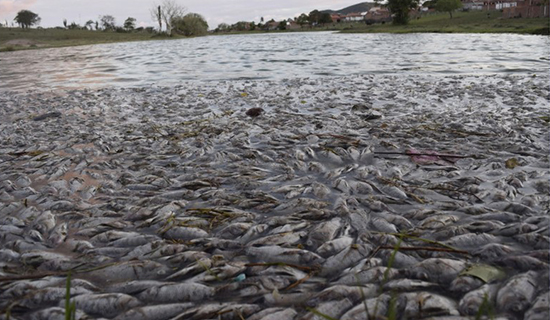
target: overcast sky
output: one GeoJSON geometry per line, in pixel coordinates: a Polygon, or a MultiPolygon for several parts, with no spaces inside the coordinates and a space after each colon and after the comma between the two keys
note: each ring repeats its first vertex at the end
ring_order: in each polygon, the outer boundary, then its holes
{"type": "MultiPolygon", "coordinates": [[[[41,17],[41,27],[63,26],[63,19],[67,19],[69,24],[74,21],[78,24],[83,25],[89,20],[97,21],[100,15],[110,15],[114,16],[118,25],[122,25],[125,19],[129,17],[136,18],[138,26],[156,26],[150,15],[150,9],[161,2],[161,0],[0,0],[0,20],[3,24],[6,20],[11,24],[18,11],[25,9],[36,13],[41,17]]],[[[361,0],[174,0],[186,8],[188,12],[198,13],[204,16],[209,24],[210,28],[214,28],[223,22],[230,24],[240,21],[252,21],[259,22],[262,16],[266,21],[271,19],[280,20],[294,17],[302,13],[308,13],[315,9],[321,10],[330,9],[337,10],[361,2],[361,0]]]]}

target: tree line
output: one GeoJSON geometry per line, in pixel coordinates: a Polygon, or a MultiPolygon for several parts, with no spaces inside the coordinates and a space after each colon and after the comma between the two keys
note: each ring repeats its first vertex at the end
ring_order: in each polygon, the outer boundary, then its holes
{"type": "MultiPolygon", "coordinates": [[[[162,33],[170,36],[174,33],[180,34],[186,36],[198,36],[205,35],[208,31],[208,25],[205,19],[202,15],[195,13],[187,13],[187,9],[179,4],[174,0],[163,0],[160,4],[156,4],[150,11],[152,18],[159,23],[158,33],[162,33]]],[[[95,30],[123,32],[141,31],[145,30],[153,33],[153,27],[144,28],[142,27],[136,27],[136,19],[132,17],[128,17],[124,22],[122,26],[116,24],[115,18],[111,15],[101,15],[97,21],[89,20],[82,26],[74,22],[68,23],[67,19],[63,19],[63,28],[68,29],[95,30]]],[[[39,25],[41,19],[38,14],[28,10],[21,10],[17,14],[14,20],[21,28],[28,28],[39,25]]]]}
{"type": "MultiPolygon", "coordinates": [[[[306,26],[311,27],[320,26],[324,26],[329,23],[333,22],[330,14],[326,12],[321,12],[318,10],[314,10],[307,14],[303,13],[293,19],[282,20],[278,22],[272,19],[264,23],[264,18],[257,24],[254,22],[240,21],[234,24],[230,25],[226,23],[222,23],[213,31],[218,32],[243,31],[266,30],[270,30],[276,25],[275,29],[280,30],[285,30],[290,21],[300,25],[303,29],[306,26]]],[[[448,12],[451,18],[454,11],[462,7],[462,2],[459,0],[429,0],[420,5],[420,0],[388,0],[386,4],[382,5],[390,11],[392,15],[392,23],[398,25],[408,24],[410,11],[417,9],[421,6],[443,12],[448,12]]],[[[380,1],[375,1],[376,5],[380,1]]]]}

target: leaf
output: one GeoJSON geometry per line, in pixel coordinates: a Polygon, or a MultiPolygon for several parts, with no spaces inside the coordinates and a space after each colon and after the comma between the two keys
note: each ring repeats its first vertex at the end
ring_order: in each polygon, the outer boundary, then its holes
{"type": "Polygon", "coordinates": [[[248,93],[244,92],[243,91],[240,95],[242,96],[240,97],[247,97],[248,95],[248,93]]]}
{"type": "Polygon", "coordinates": [[[507,160],[506,160],[505,164],[507,169],[513,169],[518,166],[519,166],[519,163],[517,159],[515,158],[511,158],[507,160]]]}
{"type": "Polygon", "coordinates": [[[308,102],[304,100],[301,100],[300,102],[301,104],[305,104],[308,102]]]}
{"type": "Polygon", "coordinates": [[[462,271],[460,275],[467,275],[472,276],[478,278],[486,283],[492,282],[492,281],[497,279],[501,279],[505,277],[505,272],[498,268],[492,266],[481,264],[477,264],[471,266],[463,271],[462,271]]]}

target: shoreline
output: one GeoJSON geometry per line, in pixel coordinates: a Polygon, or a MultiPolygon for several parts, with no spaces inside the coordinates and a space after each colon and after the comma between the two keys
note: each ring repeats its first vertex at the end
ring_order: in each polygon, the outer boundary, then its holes
{"type": "Polygon", "coordinates": [[[290,319],[313,318],[313,310],[337,319],[365,318],[363,299],[383,316],[390,310],[413,317],[430,317],[417,307],[421,298],[439,315],[474,316],[484,302],[474,294],[486,292],[497,316],[517,319],[518,312],[537,313],[548,295],[550,178],[548,120],[549,76],[395,76],[371,75],[320,79],[298,79],[283,81],[220,81],[216,83],[184,83],[175,87],[82,90],[36,93],[9,92],[0,96],[0,139],[4,142],[0,149],[0,264],[0,311],[10,308],[12,317],[46,319],[63,313],[65,276],[72,269],[71,288],[79,316],[126,319],[145,314],[149,318],[166,313],[183,318],[208,319],[219,313],[231,319],[258,319],[267,314],[290,319]],[[246,115],[250,108],[264,109],[257,117],[246,115]],[[515,282],[529,287],[525,292],[512,290],[515,282]],[[396,295],[398,303],[391,305],[390,295],[396,295]]]}
{"type": "MultiPolygon", "coordinates": [[[[550,26],[547,19],[541,18],[500,19],[501,13],[493,10],[491,18],[487,19],[485,12],[457,12],[453,19],[449,19],[446,13],[438,13],[421,16],[419,20],[413,19],[407,26],[394,26],[390,24],[379,24],[368,26],[363,23],[339,23],[325,28],[275,31],[255,31],[220,33],[211,33],[212,36],[280,33],[297,32],[321,32],[328,31],[346,33],[480,33],[542,35],[546,36],[550,35],[550,26]]],[[[7,52],[21,50],[41,49],[133,41],[170,40],[183,39],[186,37],[178,36],[170,38],[143,33],[120,33],[82,30],[58,30],[53,28],[39,30],[35,29],[25,30],[14,28],[0,28],[0,38],[4,39],[0,44],[0,52],[7,52]],[[27,33],[27,37],[13,36],[17,33],[22,35],[27,33]]]]}

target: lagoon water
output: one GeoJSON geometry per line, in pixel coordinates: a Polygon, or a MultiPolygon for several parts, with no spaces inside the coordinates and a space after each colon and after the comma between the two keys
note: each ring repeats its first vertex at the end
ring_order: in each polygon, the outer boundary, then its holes
{"type": "Polygon", "coordinates": [[[550,38],[542,36],[499,34],[341,34],[329,32],[213,36],[189,39],[123,43],[0,53],[0,91],[12,91],[120,87],[171,86],[186,81],[197,81],[259,79],[280,80],[290,78],[312,78],[361,74],[478,74],[482,75],[499,74],[547,74],[550,70],[550,38]]]}

